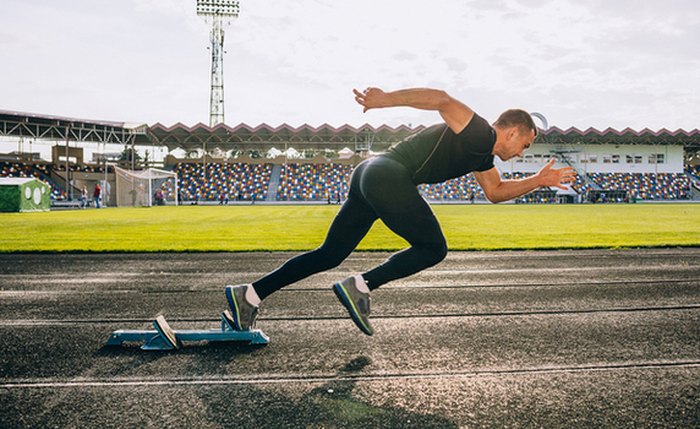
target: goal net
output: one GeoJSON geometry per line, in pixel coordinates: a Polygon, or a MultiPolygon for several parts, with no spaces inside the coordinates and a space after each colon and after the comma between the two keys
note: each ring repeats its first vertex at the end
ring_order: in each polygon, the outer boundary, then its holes
{"type": "Polygon", "coordinates": [[[122,207],[148,207],[156,205],[178,205],[178,186],[176,173],[152,168],[137,171],[127,170],[115,166],[116,178],[116,197],[117,206],[122,207]]]}

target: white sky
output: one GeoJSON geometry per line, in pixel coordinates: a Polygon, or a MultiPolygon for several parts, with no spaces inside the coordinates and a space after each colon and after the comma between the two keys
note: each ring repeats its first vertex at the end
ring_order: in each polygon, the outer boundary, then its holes
{"type": "MultiPolygon", "coordinates": [[[[606,128],[700,128],[700,2],[693,0],[437,0],[433,2],[410,0],[241,0],[241,16],[226,29],[225,94],[226,123],[311,125],[428,124],[439,121],[438,114],[403,108],[376,110],[363,114],[352,98],[351,89],[377,86],[387,90],[421,86],[445,89],[492,122],[506,108],[519,107],[543,113],[552,125],[606,128]]],[[[0,109],[24,111],[90,119],[153,123],[208,123],[210,66],[209,26],[195,14],[195,0],[3,0],[0,15],[0,109]]]]}

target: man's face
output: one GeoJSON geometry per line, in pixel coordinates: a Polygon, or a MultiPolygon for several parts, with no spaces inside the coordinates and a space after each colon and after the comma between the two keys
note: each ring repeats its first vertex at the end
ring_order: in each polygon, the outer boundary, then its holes
{"type": "Polygon", "coordinates": [[[505,149],[504,157],[502,157],[503,161],[517,157],[523,157],[523,152],[533,144],[535,137],[535,130],[525,130],[517,127],[513,127],[508,131],[505,149]]]}

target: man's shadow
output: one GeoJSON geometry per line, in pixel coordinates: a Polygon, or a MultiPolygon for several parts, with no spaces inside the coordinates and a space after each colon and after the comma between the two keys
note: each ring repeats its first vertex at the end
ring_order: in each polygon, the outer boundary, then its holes
{"type": "Polygon", "coordinates": [[[291,428],[317,427],[338,428],[373,428],[377,427],[396,428],[458,428],[455,423],[441,416],[417,413],[390,406],[376,406],[354,395],[355,388],[361,379],[358,373],[372,363],[365,355],[352,360],[337,372],[337,379],[331,380],[299,396],[298,392],[304,391],[310,382],[303,380],[264,385],[258,384],[218,386],[201,389],[199,394],[203,404],[208,405],[208,418],[224,427],[291,428]]]}

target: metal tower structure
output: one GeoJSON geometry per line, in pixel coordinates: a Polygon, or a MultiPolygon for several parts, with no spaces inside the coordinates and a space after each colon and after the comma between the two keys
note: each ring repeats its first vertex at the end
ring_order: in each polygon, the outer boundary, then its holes
{"type": "Polygon", "coordinates": [[[209,125],[212,126],[224,122],[224,95],[223,62],[224,27],[230,24],[233,19],[238,17],[239,11],[239,0],[197,0],[197,15],[203,17],[207,23],[211,25],[210,42],[210,49],[212,54],[211,71],[210,110],[210,118],[209,125]]]}

